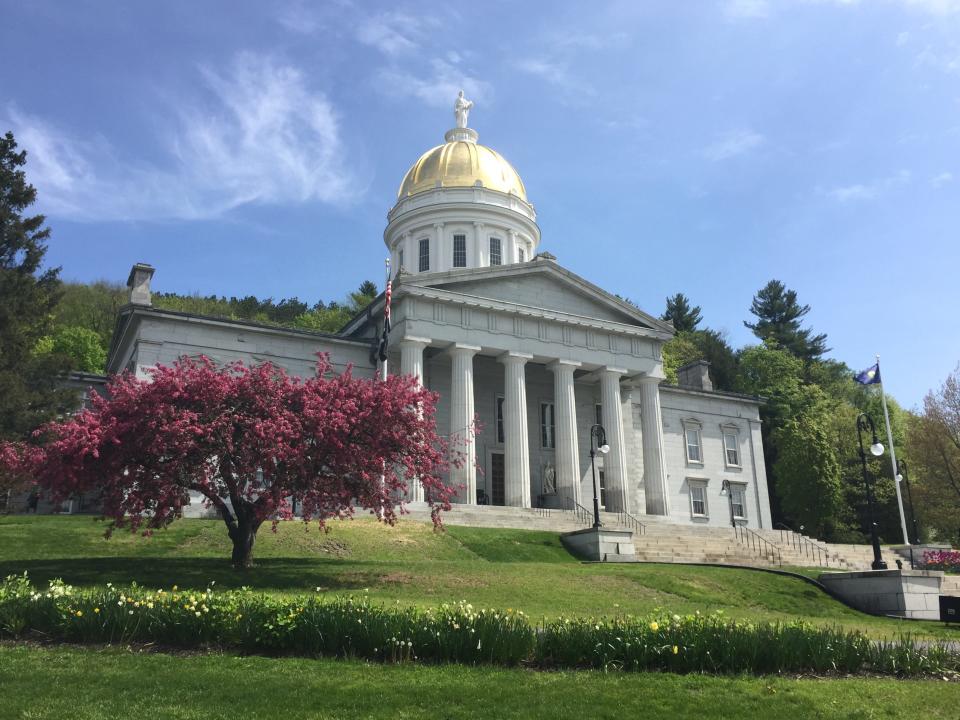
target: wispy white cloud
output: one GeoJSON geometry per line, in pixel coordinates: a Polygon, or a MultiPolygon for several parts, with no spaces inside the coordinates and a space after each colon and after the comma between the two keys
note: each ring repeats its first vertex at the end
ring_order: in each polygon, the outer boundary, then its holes
{"type": "Polygon", "coordinates": [[[741,129],[727,134],[703,150],[703,155],[709,160],[717,162],[729,159],[748,153],[762,146],[765,142],[765,137],[761,134],[749,129],[741,129]]]}
{"type": "Polygon", "coordinates": [[[37,186],[41,203],[48,214],[80,220],[198,219],[215,217],[248,203],[281,204],[314,201],[339,204],[350,200],[357,194],[356,180],[343,168],[340,132],[333,107],[322,93],[309,90],[300,69],[276,62],[268,56],[240,54],[226,71],[203,67],[204,98],[186,103],[164,123],[174,128],[168,138],[161,139],[166,151],[161,162],[147,163],[120,156],[106,140],[82,140],[74,133],[12,107],[6,112],[20,144],[28,150],[27,177],[37,186]]]}
{"type": "MultiPolygon", "coordinates": [[[[772,3],[768,0],[722,0],[720,8],[727,18],[736,20],[747,19],[761,19],[770,17],[788,3],[772,3]]],[[[960,0],[886,0],[886,4],[898,5],[936,16],[945,16],[960,12],[960,0]]],[[[879,4],[878,0],[801,0],[801,2],[811,5],[861,6],[867,7],[879,4]]]]}
{"type": "Polygon", "coordinates": [[[893,188],[908,184],[913,176],[908,170],[901,170],[893,175],[867,182],[834,187],[825,191],[819,191],[838,202],[846,204],[852,202],[874,200],[893,188]]]}
{"type": "Polygon", "coordinates": [[[363,44],[375,48],[384,54],[392,57],[412,52],[419,47],[419,38],[432,23],[427,15],[416,16],[397,11],[392,11],[357,19],[356,39],[363,44]]]}
{"type": "Polygon", "coordinates": [[[769,16],[771,10],[768,0],[724,0],[722,7],[722,11],[727,18],[735,20],[765,18],[769,16]]]}
{"type": "Polygon", "coordinates": [[[433,107],[449,107],[452,115],[453,103],[459,90],[463,89],[467,97],[480,103],[488,102],[492,97],[492,88],[490,84],[473,75],[461,66],[439,58],[430,61],[427,75],[420,75],[398,67],[383,68],[377,75],[377,84],[383,93],[398,97],[413,97],[433,107]]]}
{"type": "Polygon", "coordinates": [[[954,175],[950,172],[946,171],[934,176],[931,180],[931,184],[933,188],[937,189],[954,181],[954,175]]]}

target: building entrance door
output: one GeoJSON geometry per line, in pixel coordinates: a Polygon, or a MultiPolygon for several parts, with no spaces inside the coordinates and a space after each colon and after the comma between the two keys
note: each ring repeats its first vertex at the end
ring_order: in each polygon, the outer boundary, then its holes
{"type": "Polygon", "coordinates": [[[491,490],[492,496],[491,501],[493,505],[505,506],[505,457],[503,453],[491,453],[491,466],[490,470],[491,480],[491,490]]]}

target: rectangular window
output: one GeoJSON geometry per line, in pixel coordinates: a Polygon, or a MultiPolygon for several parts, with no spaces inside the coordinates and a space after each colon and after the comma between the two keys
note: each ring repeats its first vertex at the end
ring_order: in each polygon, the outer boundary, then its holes
{"type": "Polygon", "coordinates": [[[692,516],[697,517],[708,517],[706,487],[703,483],[690,483],[691,508],[692,516]]]}
{"type": "Polygon", "coordinates": [[[466,236],[461,234],[453,235],[453,267],[466,267],[466,236]]]}
{"type": "Polygon", "coordinates": [[[422,238],[419,242],[419,272],[425,272],[430,270],[430,244],[428,238],[422,238]]]}
{"type": "Polygon", "coordinates": [[[702,463],[701,440],[700,432],[699,428],[689,427],[685,430],[687,454],[687,461],[693,463],[702,463]]]}
{"type": "Polygon", "coordinates": [[[504,443],[504,396],[496,396],[496,431],[497,443],[502,444],[504,443]]]}
{"type": "Polygon", "coordinates": [[[518,260],[521,264],[522,263],[526,261],[526,254],[524,249],[523,248],[519,248],[518,253],[518,260]]]}
{"type": "Polygon", "coordinates": [[[492,266],[502,264],[502,250],[500,238],[492,237],[489,240],[490,247],[489,258],[489,264],[492,266]]]}
{"type": "Polygon", "coordinates": [[[404,268],[404,248],[400,248],[398,255],[398,271],[404,268]]]}
{"type": "Polygon", "coordinates": [[[599,502],[600,506],[605,509],[606,505],[605,473],[603,468],[597,468],[598,477],[599,491],[600,495],[599,502]]]}
{"type": "Polygon", "coordinates": [[[554,403],[542,402],[540,406],[541,447],[545,449],[555,449],[556,445],[555,438],[555,428],[554,403]]]}
{"type": "Polygon", "coordinates": [[[746,519],[745,489],[742,486],[732,485],[730,487],[732,512],[735,519],[746,519]]]}
{"type": "Polygon", "coordinates": [[[740,467],[738,434],[734,433],[724,433],[724,442],[726,461],[727,466],[740,467]]]}
{"type": "Polygon", "coordinates": [[[602,425],[602,404],[598,403],[595,406],[595,424],[602,425]]]}

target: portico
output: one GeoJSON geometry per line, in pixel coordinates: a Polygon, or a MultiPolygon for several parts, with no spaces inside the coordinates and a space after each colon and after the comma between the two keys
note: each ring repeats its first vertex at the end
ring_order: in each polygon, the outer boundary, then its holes
{"type": "MultiPolygon", "coordinates": [[[[661,434],[644,445],[643,468],[630,468],[626,429],[638,383],[657,388],[663,374],[658,345],[671,335],[669,326],[598,290],[559,267],[549,255],[526,263],[419,275],[399,274],[395,279],[393,297],[393,347],[399,363],[391,358],[390,367],[419,378],[429,388],[439,392],[438,423],[465,462],[450,471],[450,482],[458,487],[457,501],[464,504],[493,503],[517,507],[547,506],[570,507],[592,493],[588,481],[589,427],[599,420],[605,426],[611,451],[602,459],[606,508],[611,511],[666,514],[667,504],[637,505],[640,488],[659,483],[646,494],[653,498],[666,496],[663,454],[662,423],[652,422],[647,432],[661,434]],[[510,301],[509,292],[521,281],[526,285],[540,284],[542,293],[565,293],[564,307],[538,308],[510,301]]],[[[415,491],[410,500],[422,499],[415,491]]]]}

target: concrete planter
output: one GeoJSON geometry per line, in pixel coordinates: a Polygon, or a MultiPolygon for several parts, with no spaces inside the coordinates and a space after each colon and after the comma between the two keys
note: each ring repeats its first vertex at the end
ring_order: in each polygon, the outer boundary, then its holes
{"type": "Polygon", "coordinates": [[[907,570],[879,570],[873,571],[823,573],[819,579],[830,591],[841,597],[858,609],[874,615],[895,615],[906,618],[939,620],[939,599],[944,573],[937,571],[907,570]]]}
{"type": "Polygon", "coordinates": [[[595,561],[633,561],[635,554],[635,547],[633,541],[633,532],[629,530],[602,527],[600,528],[590,528],[561,534],[561,540],[564,545],[572,554],[581,559],[595,561]]]}

